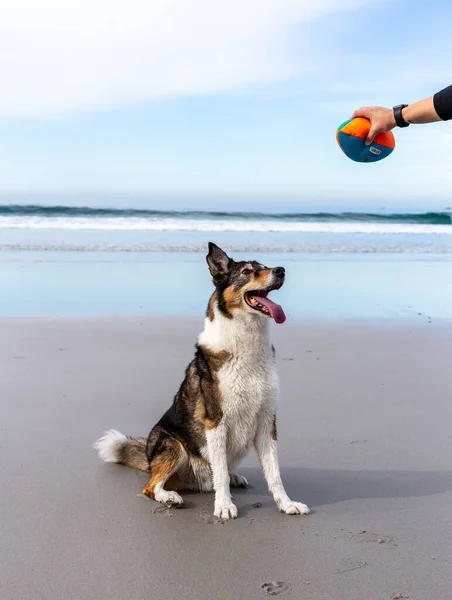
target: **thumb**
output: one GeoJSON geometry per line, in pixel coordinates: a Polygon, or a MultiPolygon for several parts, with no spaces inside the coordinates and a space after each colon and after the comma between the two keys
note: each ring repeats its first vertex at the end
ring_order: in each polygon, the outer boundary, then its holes
{"type": "Polygon", "coordinates": [[[365,141],[365,145],[368,146],[372,143],[375,137],[379,132],[378,128],[374,125],[372,124],[368,134],[365,141]]]}

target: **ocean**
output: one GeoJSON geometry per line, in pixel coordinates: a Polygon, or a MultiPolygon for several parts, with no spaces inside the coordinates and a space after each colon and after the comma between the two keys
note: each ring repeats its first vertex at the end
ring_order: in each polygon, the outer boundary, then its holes
{"type": "Polygon", "coordinates": [[[315,253],[452,253],[452,210],[440,212],[391,212],[383,210],[376,212],[276,212],[176,211],[65,206],[0,205],[0,250],[23,251],[182,252],[203,252],[208,241],[213,240],[232,251],[247,252],[257,251],[315,253]]]}
{"type": "Polygon", "coordinates": [[[343,210],[276,210],[259,212],[244,206],[242,211],[209,210],[157,210],[142,208],[111,208],[2,203],[0,207],[0,316],[92,316],[122,314],[203,315],[212,284],[204,261],[208,242],[212,240],[238,259],[256,259],[269,265],[284,265],[287,273],[286,285],[277,294],[290,318],[387,318],[423,320],[427,324],[452,317],[452,208],[439,211],[343,210]]]}

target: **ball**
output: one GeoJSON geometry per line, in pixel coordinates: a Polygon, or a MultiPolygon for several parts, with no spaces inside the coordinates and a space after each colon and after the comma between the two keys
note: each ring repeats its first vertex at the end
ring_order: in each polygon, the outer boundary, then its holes
{"type": "Polygon", "coordinates": [[[347,157],[357,162],[374,162],[382,160],[391,154],[395,146],[395,138],[391,131],[377,134],[373,141],[369,146],[365,145],[365,140],[371,127],[371,121],[365,118],[358,117],[347,120],[338,127],[336,133],[337,142],[340,147],[347,157]]]}

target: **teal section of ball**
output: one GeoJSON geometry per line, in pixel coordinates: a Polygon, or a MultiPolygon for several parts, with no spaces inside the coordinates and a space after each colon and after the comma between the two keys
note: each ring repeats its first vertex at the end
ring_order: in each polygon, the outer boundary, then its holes
{"type": "Polygon", "coordinates": [[[369,147],[365,145],[364,140],[350,135],[345,134],[339,131],[338,134],[338,141],[343,152],[352,160],[359,162],[377,162],[387,157],[392,153],[393,149],[379,144],[374,141],[369,147]]]}

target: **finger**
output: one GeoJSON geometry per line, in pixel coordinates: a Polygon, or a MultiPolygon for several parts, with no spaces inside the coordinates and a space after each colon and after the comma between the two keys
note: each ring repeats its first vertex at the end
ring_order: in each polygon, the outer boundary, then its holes
{"type": "Polygon", "coordinates": [[[370,118],[370,108],[368,107],[360,107],[359,109],[355,110],[352,116],[352,118],[362,117],[366,118],[370,118]]]}

